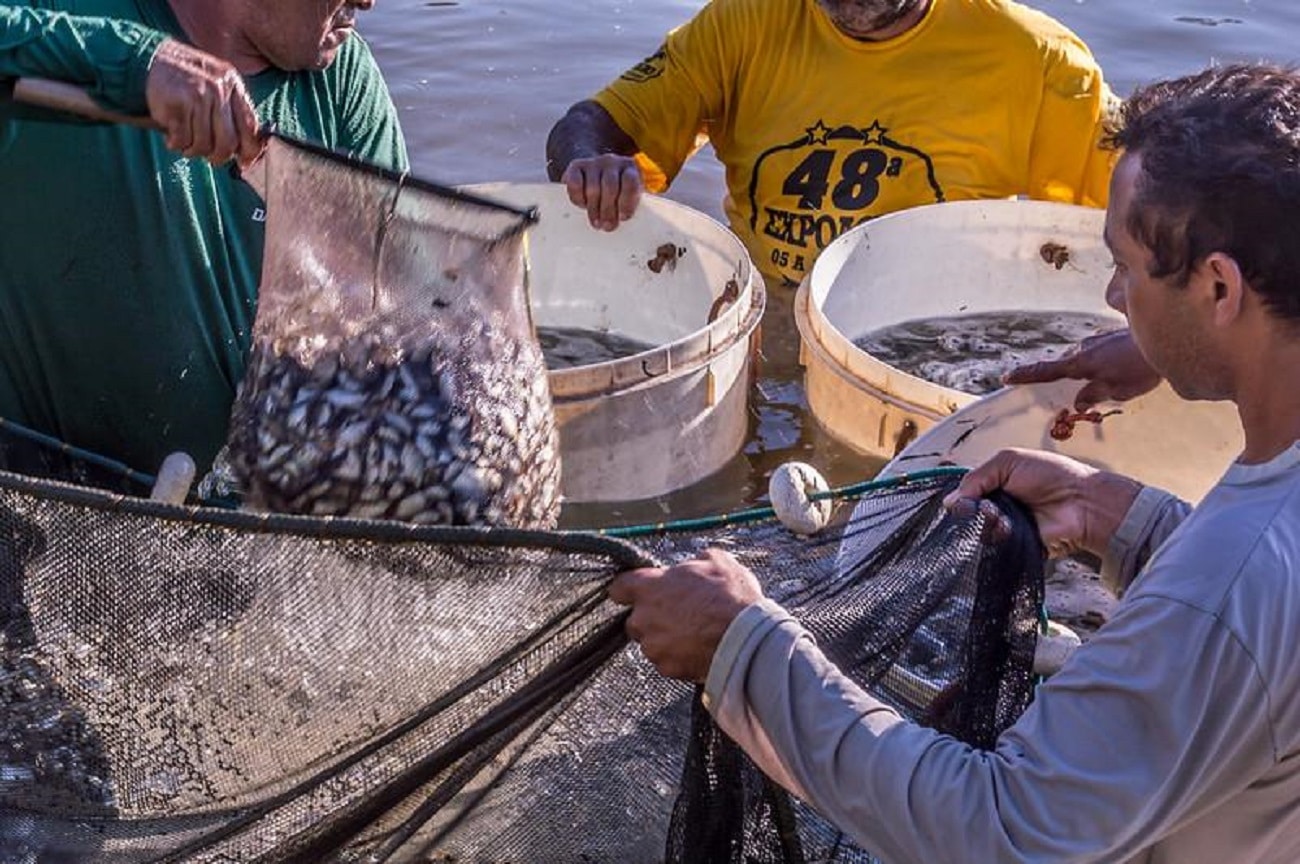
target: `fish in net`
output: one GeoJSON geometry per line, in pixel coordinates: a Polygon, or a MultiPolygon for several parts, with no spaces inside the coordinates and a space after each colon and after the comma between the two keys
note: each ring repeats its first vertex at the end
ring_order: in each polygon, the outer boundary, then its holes
{"type": "Polygon", "coordinates": [[[526,283],[524,235],[535,214],[340,156],[312,145],[273,135],[260,159],[244,175],[266,202],[266,239],[250,358],[232,413],[224,466],[249,508],[290,513],[408,521],[422,524],[554,527],[559,509],[559,454],[545,365],[533,327],[526,283]]]}
{"type": "Polygon", "coordinates": [[[621,535],[436,526],[176,507],[0,473],[0,842],[0,862],[557,862],[872,861],[872,857],[810,809],[767,782],[700,712],[691,687],[660,677],[624,638],[624,612],[605,600],[606,584],[621,569],[690,558],[706,547],[725,547],[756,572],[767,594],[790,607],[847,673],[908,716],[984,747],[1028,704],[1044,559],[1030,517],[1003,500],[1009,533],[990,533],[987,514],[951,516],[939,504],[960,473],[942,470],[839,492],[832,524],[812,538],[792,534],[766,510],[661,528],[627,529],[621,535]]]}

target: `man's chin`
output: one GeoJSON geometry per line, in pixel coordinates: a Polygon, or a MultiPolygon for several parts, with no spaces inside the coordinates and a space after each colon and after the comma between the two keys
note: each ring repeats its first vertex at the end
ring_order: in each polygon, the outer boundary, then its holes
{"type": "Polygon", "coordinates": [[[309,69],[318,71],[326,68],[333,63],[342,47],[350,37],[352,32],[350,29],[335,31],[331,31],[318,46],[316,55],[313,61],[303,66],[304,69],[309,69]]]}
{"type": "Polygon", "coordinates": [[[1233,397],[1231,393],[1222,392],[1206,387],[1202,381],[1195,384],[1166,377],[1165,379],[1173,391],[1181,398],[1187,401],[1231,401],[1233,397]]]}
{"type": "Polygon", "coordinates": [[[303,68],[307,70],[318,71],[324,70],[333,63],[337,56],[338,52],[338,47],[332,47],[328,48],[324,48],[316,55],[315,60],[303,68]]]}

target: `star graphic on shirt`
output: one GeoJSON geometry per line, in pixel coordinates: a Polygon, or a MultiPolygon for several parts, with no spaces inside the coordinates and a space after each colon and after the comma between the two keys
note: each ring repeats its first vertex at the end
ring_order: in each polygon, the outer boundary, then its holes
{"type": "Polygon", "coordinates": [[[832,130],[828,127],[819,119],[814,126],[806,128],[806,132],[809,137],[811,144],[817,144],[826,145],[828,136],[832,130]]]}
{"type": "Polygon", "coordinates": [[[871,126],[861,131],[864,137],[864,142],[868,144],[882,144],[884,133],[889,130],[881,125],[876,119],[871,126]]]}

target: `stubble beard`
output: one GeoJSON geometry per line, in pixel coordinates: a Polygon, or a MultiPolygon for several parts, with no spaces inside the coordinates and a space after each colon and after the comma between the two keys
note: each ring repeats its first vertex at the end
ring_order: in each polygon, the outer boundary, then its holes
{"type": "Polygon", "coordinates": [[[925,0],[819,0],[824,9],[838,23],[842,23],[855,32],[864,33],[883,30],[893,25],[917,8],[925,0]]]}

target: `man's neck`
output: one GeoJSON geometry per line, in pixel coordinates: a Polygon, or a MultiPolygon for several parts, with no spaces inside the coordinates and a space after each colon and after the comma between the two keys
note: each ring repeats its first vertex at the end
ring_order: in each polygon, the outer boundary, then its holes
{"type": "Polygon", "coordinates": [[[254,74],[267,68],[268,62],[245,37],[238,19],[237,3],[230,0],[166,0],[177,20],[193,45],[203,51],[231,63],[242,75],[254,74]]]}
{"type": "Polygon", "coordinates": [[[1258,360],[1237,374],[1238,385],[1234,397],[1241,417],[1246,443],[1240,461],[1250,464],[1265,462],[1275,457],[1300,439],[1300,341],[1275,338],[1272,344],[1257,352],[1258,360]]]}
{"type": "Polygon", "coordinates": [[[869,36],[859,37],[860,41],[886,41],[900,36],[914,28],[924,19],[934,0],[921,0],[895,21],[873,32],[869,36]]]}

